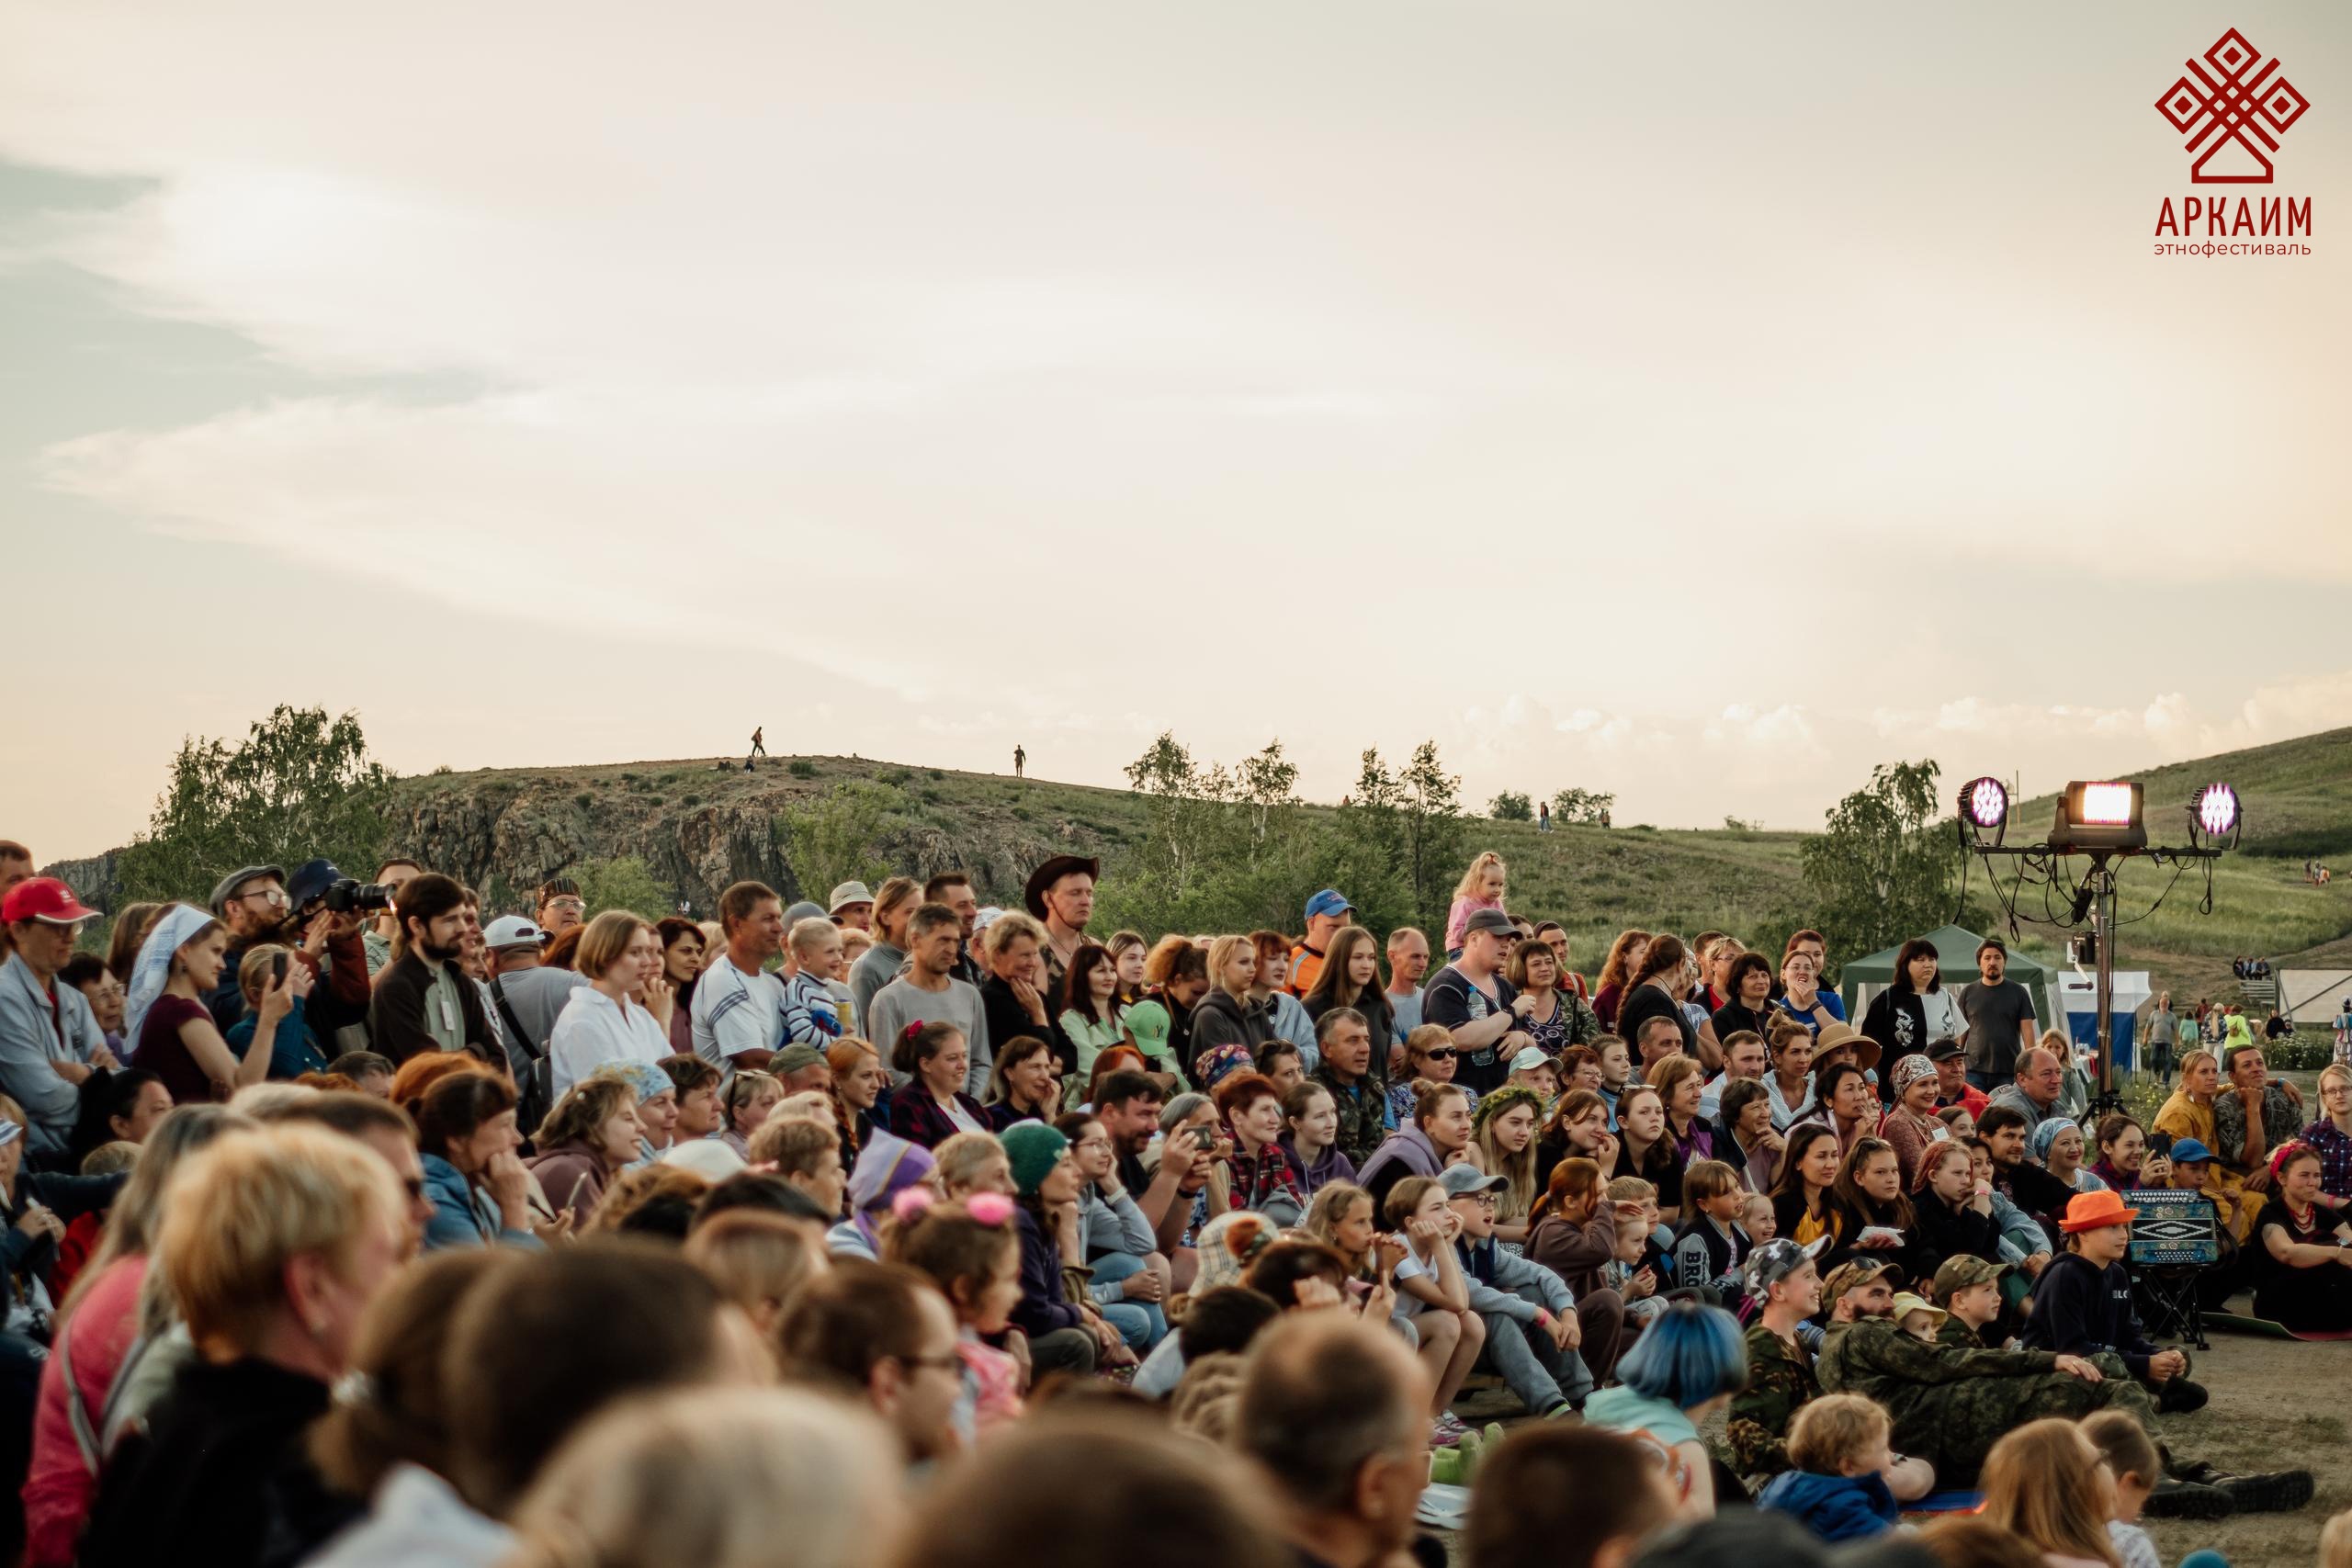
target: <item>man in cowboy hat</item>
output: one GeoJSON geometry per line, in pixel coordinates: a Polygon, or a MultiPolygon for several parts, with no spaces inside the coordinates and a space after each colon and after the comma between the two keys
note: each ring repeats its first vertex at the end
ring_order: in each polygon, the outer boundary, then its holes
{"type": "Polygon", "coordinates": [[[2131,1279],[2123,1266],[2137,1210],[2126,1206],[2119,1193],[2104,1189],[2077,1194],[2068,1202],[2061,1224],[2066,1247],[2036,1280],[2022,1337],[2027,1347],[2086,1357],[2106,1353],[2119,1357],[2132,1375],[2155,1391],[2160,1412],[2192,1411],[2207,1404],[2207,1390],[2188,1380],[2188,1359],[2183,1349],[2161,1349],[2148,1339],[2133,1310],[2131,1279]]]}
{"type": "Polygon", "coordinates": [[[1051,857],[1033,872],[1025,884],[1023,900],[1028,912],[1046,925],[1048,1008],[1057,1010],[1062,1007],[1063,983],[1070,963],[1086,939],[1086,927],[1091,916],[1101,863],[1096,858],[1066,854],[1051,857]]]}

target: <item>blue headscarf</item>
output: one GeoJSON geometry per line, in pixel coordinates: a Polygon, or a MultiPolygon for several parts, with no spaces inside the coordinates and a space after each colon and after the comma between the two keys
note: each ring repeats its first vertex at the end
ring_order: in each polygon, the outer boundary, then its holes
{"type": "Polygon", "coordinates": [[[639,1060],[624,1059],[606,1063],[594,1070],[593,1077],[617,1079],[629,1085],[640,1105],[664,1092],[674,1092],[676,1085],[664,1069],[639,1060]]]}
{"type": "Polygon", "coordinates": [[[177,951],[205,927],[216,923],[211,914],[182,902],[169,907],[158,917],[141,947],[133,965],[125,1005],[123,1037],[129,1055],[136,1053],[143,1022],[153,1003],[161,998],[170,978],[172,962],[177,951]]]}

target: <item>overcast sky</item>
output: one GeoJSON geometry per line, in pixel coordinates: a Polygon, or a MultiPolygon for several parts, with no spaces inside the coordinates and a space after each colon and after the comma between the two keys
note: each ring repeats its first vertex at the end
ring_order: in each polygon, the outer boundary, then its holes
{"type": "Polygon", "coordinates": [[[764,723],[770,748],[1004,771],[1107,784],[1160,728],[1226,760],[1281,737],[1314,798],[1337,798],[1367,744],[1396,755],[1432,736],[1480,803],[1499,788],[1614,790],[1619,823],[1810,825],[1879,760],[1934,755],[1951,776],[2018,773],[2028,788],[2352,722],[2346,453],[2352,15],[2338,6],[1729,4],[1605,7],[1449,0],[566,5],[18,4],[0,12],[0,486],[16,637],[1,830],[50,857],[98,851],[138,829],[184,733],[234,734],[281,700],[352,709],[396,771],[711,756],[764,723]],[[2157,204],[2199,190],[2155,98],[2232,24],[2313,102],[2278,152],[2275,193],[2314,199],[2313,255],[2290,260],[2152,257],[2157,204]]]}

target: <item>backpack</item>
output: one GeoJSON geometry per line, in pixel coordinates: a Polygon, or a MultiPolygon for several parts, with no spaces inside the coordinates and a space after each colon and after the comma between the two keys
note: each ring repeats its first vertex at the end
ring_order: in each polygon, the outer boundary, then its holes
{"type": "Polygon", "coordinates": [[[553,1104],[550,1056],[540,1042],[533,1040],[522,1025],[504,994],[502,976],[492,978],[489,987],[505,1031],[517,1096],[517,1122],[527,1136],[543,1123],[553,1104]]]}

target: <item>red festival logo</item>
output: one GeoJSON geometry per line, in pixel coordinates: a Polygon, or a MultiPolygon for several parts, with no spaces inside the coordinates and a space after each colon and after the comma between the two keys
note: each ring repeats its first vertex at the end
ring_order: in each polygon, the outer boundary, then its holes
{"type": "Polygon", "coordinates": [[[2188,71],[2154,105],[2173,128],[2188,135],[2187,151],[2205,149],[2191,168],[2192,184],[2270,184],[2275,170],[2267,153],[2279,150],[2274,133],[2284,133],[2310,107],[2308,100],[2278,73],[2279,62],[2275,57],[2250,76],[2262,56],[2250,41],[2233,27],[2198,60],[2186,61],[2188,71]],[[2207,164],[2233,142],[2252,158],[2259,172],[2208,173],[2207,164]]]}

